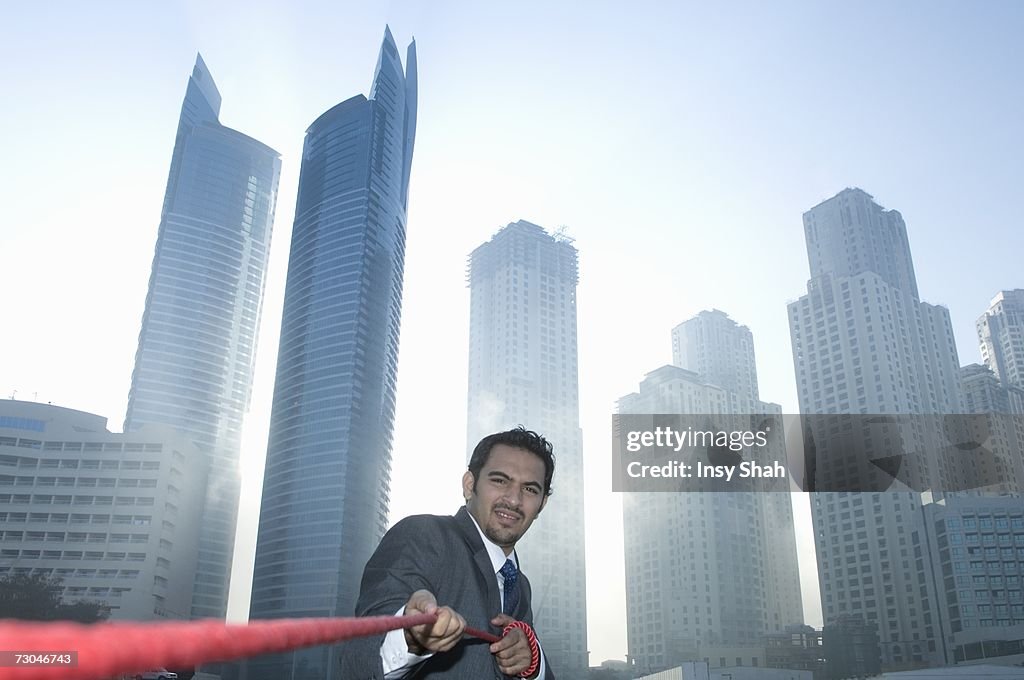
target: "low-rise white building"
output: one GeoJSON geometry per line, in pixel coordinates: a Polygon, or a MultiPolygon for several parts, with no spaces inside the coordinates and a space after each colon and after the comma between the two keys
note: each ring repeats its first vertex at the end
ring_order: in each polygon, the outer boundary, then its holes
{"type": "Polygon", "coordinates": [[[35,402],[8,400],[0,402],[0,577],[17,574],[42,574],[63,579],[63,601],[91,600],[108,604],[112,620],[189,619],[198,550],[198,531],[207,475],[207,461],[200,451],[180,433],[165,427],[149,426],[125,435],[108,432],[106,417],[35,402]]]}
{"type": "Polygon", "coordinates": [[[963,496],[950,497],[921,507],[923,531],[912,532],[913,546],[922,573],[934,595],[936,622],[941,632],[939,651],[945,664],[984,663],[1016,664],[1024,661],[1024,499],[1018,496],[963,496]]]}

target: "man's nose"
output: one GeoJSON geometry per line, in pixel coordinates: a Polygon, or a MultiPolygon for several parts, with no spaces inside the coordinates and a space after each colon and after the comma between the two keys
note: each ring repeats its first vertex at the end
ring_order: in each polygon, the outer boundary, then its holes
{"type": "Polygon", "coordinates": [[[521,488],[515,487],[513,488],[509,488],[504,495],[506,501],[511,507],[518,508],[522,502],[523,492],[521,488]]]}

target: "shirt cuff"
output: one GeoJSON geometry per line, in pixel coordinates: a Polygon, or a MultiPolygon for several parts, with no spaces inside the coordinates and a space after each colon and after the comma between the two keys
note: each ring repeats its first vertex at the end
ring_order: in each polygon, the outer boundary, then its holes
{"type": "MultiPolygon", "coordinates": [[[[412,654],[409,650],[405,638],[403,629],[398,629],[387,633],[381,646],[380,652],[385,680],[396,680],[405,676],[417,665],[431,657],[433,653],[422,655],[412,654]]],[[[404,605],[396,612],[395,616],[403,616],[405,611],[404,605]]]]}

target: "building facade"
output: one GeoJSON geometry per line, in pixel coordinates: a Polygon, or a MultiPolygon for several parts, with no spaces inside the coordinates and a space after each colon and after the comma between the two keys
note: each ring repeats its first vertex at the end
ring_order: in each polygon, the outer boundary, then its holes
{"type": "MultiPolygon", "coordinates": [[[[408,187],[416,119],[417,86],[415,44],[409,45],[405,72],[389,29],[384,36],[369,98],[359,95],[341,102],[316,119],[306,132],[286,287],[253,579],[250,618],[352,616],[364,566],[388,526],[390,474],[404,262],[408,187]]],[[[251,661],[249,678],[337,677],[337,653],[323,647],[251,661]]]]}
{"type": "Polygon", "coordinates": [[[547,656],[559,678],[582,678],[588,672],[584,525],[582,435],[579,425],[576,294],[578,278],[577,252],[570,239],[549,233],[535,224],[520,220],[505,227],[469,256],[468,281],[471,293],[467,447],[470,452],[485,435],[521,425],[544,435],[552,442],[557,463],[552,495],[543,513],[516,549],[532,584],[535,627],[547,656]]]}
{"type": "Polygon", "coordinates": [[[1024,504],[1019,496],[958,495],[922,506],[922,529],[913,533],[916,564],[928,586],[935,594],[936,606],[934,612],[941,635],[939,641],[942,662],[947,665],[989,659],[1000,659],[997,663],[1017,665],[1024,661],[1024,504]]]}
{"type": "MultiPolygon", "coordinates": [[[[920,301],[905,223],[898,211],[884,209],[861,189],[847,189],[806,212],[803,218],[811,277],[805,294],[787,308],[801,414],[958,414],[962,410],[958,360],[948,310],[920,301]]],[[[910,533],[920,512],[921,497],[912,491],[873,493],[835,492],[813,494],[811,504],[823,615],[826,626],[842,616],[862,616],[866,625],[877,627],[885,668],[928,664],[938,660],[936,620],[927,613],[932,605],[913,559],[910,533]]],[[[942,486],[946,472],[935,465],[915,462],[914,480],[935,489],[942,486]]],[[[902,444],[907,451],[934,450],[937,434],[910,428],[902,444]]],[[[818,456],[829,457],[827,442],[819,442],[818,456]]]]}
{"type": "MultiPolygon", "coordinates": [[[[745,654],[725,650],[756,648],[763,662],[763,636],[803,622],[796,544],[790,495],[782,492],[694,492],[690,493],[634,492],[623,494],[628,655],[636,670],[649,673],[702,658],[713,665],[731,665],[745,654]]],[[[752,333],[718,310],[703,312],[672,330],[673,356],[678,365],[662,367],[646,375],[637,392],[619,399],[620,414],[781,414],[781,406],[759,401],[752,333]]]]}
{"type": "Polygon", "coordinates": [[[0,576],[23,574],[61,578],[65,603],[83,600],[105,603],[113,620],[191,619],[193,587],[197,570],[202,501],[207,489],[208,457],[186,436],[166,426],[149,425],[129,434],[111,434],[105,417],[45,404],[6,400],[0,402],[0,576]]]}
{"type": "Polygon", "coordinates": [[[125,432],[133,432],[149,424],[167,425],[189,435],[209,459],[209,486],[202,500],[204,518],[199,538],[199,564],[190,614],[197,618],[225,617],[237,519],[240,481],[239,461],[243,420],[249,404],[266,270],[280,169],[279,154],[264,144],[220,124],[218,119],[221,97],[202,58],[198,56],[182,106],[164,201],[124,426],[125,432]]]}

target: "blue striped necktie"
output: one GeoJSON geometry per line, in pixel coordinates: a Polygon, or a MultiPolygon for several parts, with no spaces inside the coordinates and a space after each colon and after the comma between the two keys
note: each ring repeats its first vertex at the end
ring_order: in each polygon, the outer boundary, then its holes
{"type": "Polygon", "coordinates": [[[504,594],[503,613],[511,616],[519,602],[518,576],[519,574],[517,567],[511,559],[508,559],[499,571],[504,579],[504,583],[503,590],[504,594]]]}

